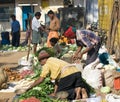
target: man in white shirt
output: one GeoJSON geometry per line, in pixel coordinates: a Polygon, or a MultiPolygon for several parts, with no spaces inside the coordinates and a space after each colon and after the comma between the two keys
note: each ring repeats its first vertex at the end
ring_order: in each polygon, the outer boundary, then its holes
{"type": "Polygon", "coordinates": [[[34,52],[35,55],[37,48],[37,44],[42,42],[41,37],[40,30],[44,30],[44,28],[43,28],[38,20],[40,19],[41,15],[41,13],[40,12],[36,12],[35,15],[32,20],[32,43],[34,44],[33,48],[34,52]]]}

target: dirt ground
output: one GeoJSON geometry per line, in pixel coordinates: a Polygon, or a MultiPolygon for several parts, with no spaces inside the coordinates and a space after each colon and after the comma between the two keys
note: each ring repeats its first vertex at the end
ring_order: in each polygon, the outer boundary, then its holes
{"type": "MultiPolygon", "coordinates": [[[[16,67],[18,64],[18,59],[19,59],[24,56],[27,55],[27,52],[3,52],[5,53],[0,52],[0,67],[7,67],[5,66],[12,67],[16,67]]],[[[21,32],[21,37],[20,42],[22,43],[24,41],[25,37],[25,32],[21,32]]],[[[11,37],[10,35],[10,39],[11,41],[11,37]]],[[[1,37],[0,39],[1,41],[1,37]]]]}
{"type": "MultiPolygon", "coordinates": [[[[0,68],[4,68],[8,67],[9,68],[13,68],[18,67],[18,60],[22,57],[26,55],[27,55],[27,51],[23,51],[25,52],[6,52],[4,53],[0,52],[0,68]]],[[[14,102],[12,101],[14,96],[15,96],[15,93],[2,93],[4,92],[0,93],[0,102],[14,102]]],[[[25,37],[25,32],[21,32],[21,43],[24,41],[25,37]]],[[[97,94],[98,94],[104,98],[105,95],[100,93],[100,90],[98,90],[97,94]]],[[[1,41],[1,37],[0,39],[1,41]]],[[[11,37],[10,38],[11,40],[11,37]]]]}
{"type": "MultiPolygon", "coordinates": [[[[3,52],[5,53],[0,52],[0,68],[6,68],[6,67],[10,68],[14,68],[18,66],[18,60],[22,57],[26,55],[27,55],[27,51],[23,52],[3,52]]],[[[4,92],[0,93],[0,102],[12,102],[12,100],[15,95],[15,93],[2,93],[4,92]]],[[[25,38],[25,32],[21,32],[21,44],[24,40],[25,38]]],[[[1,37],[0,39],[1,41],[1,37]]],[[[11,37],[10,38],[11,40],[11,37]]]]}

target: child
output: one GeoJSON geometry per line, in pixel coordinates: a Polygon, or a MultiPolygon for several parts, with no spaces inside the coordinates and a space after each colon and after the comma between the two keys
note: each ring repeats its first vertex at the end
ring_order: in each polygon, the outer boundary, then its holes
{"type": "Polygon", "coordinates": [[[53,37],[55,38],[51,38],[50,40],[51,46],[52,46],[55,53],[57,57],[58,57],[61,51],[61,49],[58,43],[58,40],[60,39],[53,37]]]}

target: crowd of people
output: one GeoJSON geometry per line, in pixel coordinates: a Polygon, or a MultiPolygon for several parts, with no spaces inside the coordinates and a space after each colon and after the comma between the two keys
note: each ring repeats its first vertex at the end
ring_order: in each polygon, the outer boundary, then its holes
{"type": "MultiPolygon", "coordinates": [[[[68,93],[67,99],[78,99],[85,98],[89,97],[89,92],[90,90],[86,82],[82,79],[81,74],[81,72],[73,65],[72,65],[69,63],[60,59],[53,57],[49,56],[51,55],[45,51],[41,51],[40,53],[39,51],[38,59],[40,63],[42,66],[42,72],[38,80],[37,79],[30,88],[32,88],[37,85],[41,83],[45,79],[48,74],[50,74],[50,78],[53,80],[55,80],[55,86],[54,93],[51,94],[51,96],[55,96],[57,92],[59,92],[64,91],[68,93]]],[[[39,20],[41,16],[41,14],[40,12],[36,12],[34,17],[29,19],[29,25],[27,29],[27,33],[26,42],[27,42],[31,35],[31,41],[33,45],[33,53],[35,54],[37,50],[37,45],[42,42],[41,37],[41,31],[43,31],[47,33],[47,47],[51,47],[55,50],[56,54],[56,57],[61,51],[61,50],[58,43],[59,37],[60,21],[52,10],[51,10],[46,14],[48,15],[50,19],[50,23],[49,27],[45,27],[40,24],[39,20]]],[[[69,39],[75,39],[77,44],[78,48],[72,58],[75,60],[76,59],[81,59],[84,54],[87,53],[87,57],[86,64],[87,65],[93,62],[97,59],[98,55],[98,52],[101,45],[101,42],[100,37],[99,37],[93,32],[89,30],[85,29],[81,30],[82,29],[77,29],[73,27],[70,26],[64,33],[64,36],[68,38],[69,39]],[[84,47],[85,49],[82,48],[84,47]]],[[[16,19],[15,15],[12,15],[11,17],[13,21],[11,27],[12,25],[12,45],[17,47],[18,45],[19,47],[20,39],[20,25],[18,21],[16,19]]]]}

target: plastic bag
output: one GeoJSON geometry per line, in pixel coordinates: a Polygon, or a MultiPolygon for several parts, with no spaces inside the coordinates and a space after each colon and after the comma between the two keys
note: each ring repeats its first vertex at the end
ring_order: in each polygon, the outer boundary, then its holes
{"type": "Polygon", "coordinates": [[[107,95],[106,96],[106,100],[109,102],[120,102],[120,96],[113,94],[109,94],[107,95]]]}
{"type": "Polygon", "coordinates": [[[88,102],[101,102],[102,98],[101,100],[101,96],[97,96],[99,97],[92,98],[88,98],[87,101],[88,102]]]}
{"type": "Polygon", "coordinates": [[[105,85],[111,87],[109,88],[113,88],[114,75],[113,74],[114,71],[112,70],[108,70],[110,69],[106,70],[105,69],[104,76],[105,85]]]}
{"type": "Polygon", "coordinates": [[[97,69],[93,69],[92,66],[93,68],[92,64],[88,64],[90,65],[87,65],[84,69],[82,73],[82,76],[86,81],[89,85],[96,89],[97,89],[102,86],[102,78],[101,71],[97,69]]]}
{"type": "Polygon", "coordinates": [[[18,60],[18,65],[20,65],[27,66],[28,64],[28,66],[33,64],[33,59],[35,58],[31,55],[30,55],[28,60],[27,61],[27,56],[25,56],[18,60]]]}
{"type": "Polygon", "coordinates": [[[81,63],[76,63],[76,68],[78,68],[78,70],[82,72],[83,70],[83,64],[81,63]]]}
{"type": "Polygon", "coordinates": [[[107,48],[103,45],[104,46],[100,46],[102,47],[100,48],[98,53],[100,54],[105,53],[109,52],[108,51],[107,48]]]}

